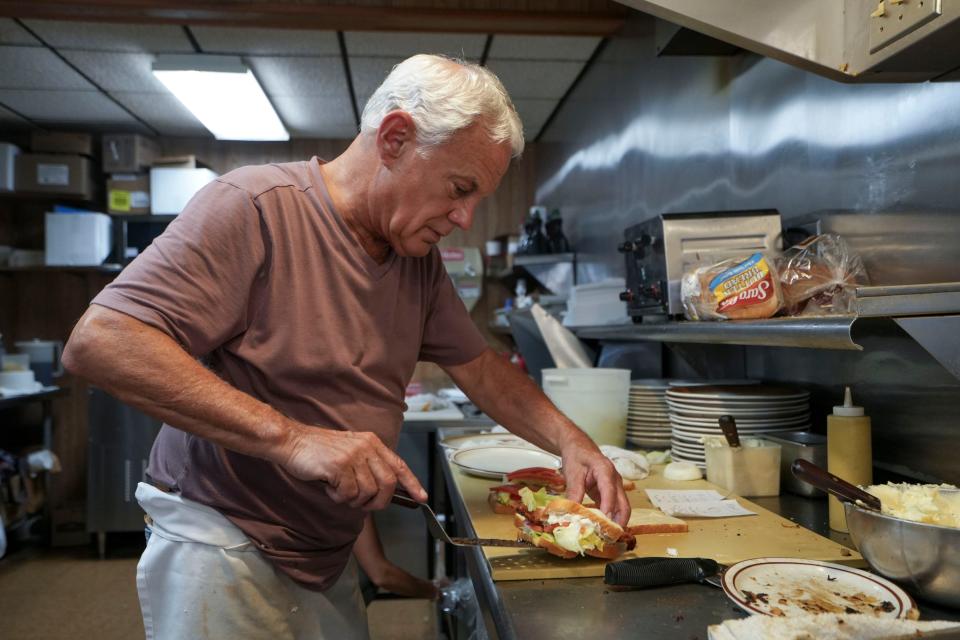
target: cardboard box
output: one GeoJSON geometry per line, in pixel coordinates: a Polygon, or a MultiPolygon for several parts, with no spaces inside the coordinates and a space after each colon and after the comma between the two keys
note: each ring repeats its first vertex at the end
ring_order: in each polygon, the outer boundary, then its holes
{"type": "Polygon", "coordinates": [[[188,168],[192,169],[200,167],[204,167],[203,163],[198,163],[195,155],[191,154],[176,156],[164,156],[155,158],[151,166],[153,167],[176,168],[188,168]]]}
{"type": "Polygon", "coordinates": [[[142,215],[151,213],[150,192],[150,178],[148,174],[114,174],[107,181],[107,206],[109,214],[129,214],[142,215]]]}
{"type": "Polygon", "coordinates": [[[15,188],[16,192],[39,193],[49,193],[66,196],[73,196],[79,199],[91,199],[93,195],[93,186],[91,176],[91,162],[89,158],[77,155],[31,154],[21,154],[16,157],[15,188]]]}
{"type": "Polygon", "coordinates": [[[104,134],[102,141],[102,170],[106,173],[136,173],[151,166],[159,154],[157,144],[153,139],[137,134],[104,134]]]}
{"type": "Polygon", "coordinates": [[[152,214],[179,214],[197,191],[217,177],[216,173],[208,169],[153,167],[150,172],[150,190],[151,210],[152,214]]]}
{"type": "Polygon", "coordinates": [[[18,147],[9,143],[0,143],[0,191],[13,191],[15,187],[15,167],[16,159],[20,152],[18,147]]]}
{"type": "Polygon", "coordinates": [[[102,264],[110,254],[112,234],[112,220],[104,213],[47,213],[45,220],[45,258],[47,266],[94,266],[102,264]]]}
{"type": "Polygon", "coordinates": [[[76,154],[78,155],[91,156],[94,154],[93,135],[85,133],[59,132],[51,132],[33,131],[31,135],[31,152],[38,153],[76,154]]]}

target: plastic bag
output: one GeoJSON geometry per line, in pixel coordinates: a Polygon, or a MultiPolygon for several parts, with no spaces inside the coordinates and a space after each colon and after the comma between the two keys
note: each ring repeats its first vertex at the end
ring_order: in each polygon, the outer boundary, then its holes
{"type": "Polygon", "coordinates": [[[859,255],[853,252],[842,238],[835,234],[824,234],[811,237],[785,251],[778,264],[787,315],[823,315],[852,313],[854,292],[857,286],[869,284],[867,274],[859,255]]]}
{"type": "Polygon", "coordinates": [[[686,317],[691,320],[755,319],[770,318],[781,309],[783,302],[779,276],[774,261],[763,253],[758,252],[751,255],[727,259],[713,264],[696,267],[684,274],[681,283],[681,298],[686,317]]]}

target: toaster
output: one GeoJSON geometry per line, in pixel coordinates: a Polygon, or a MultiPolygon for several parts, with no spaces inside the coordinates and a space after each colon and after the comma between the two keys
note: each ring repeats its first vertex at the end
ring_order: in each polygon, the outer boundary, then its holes
{"type": "Polygon", "coordinates": [[[685,271],[700,264],[707,264],[731,257],[748,255],[755,252],[779,252],[782,244],[781,218],[778,211],[771,209],[745,211],[666,213],[627,228],[624,232],[624,240],[617,249],[626,256],[626,290],[619,295],[627,304],[628,312],[635,322],[639,322],[645,317],[652,319],[683,315],[683,308],[680,293],[680,282],[685,271]]]}

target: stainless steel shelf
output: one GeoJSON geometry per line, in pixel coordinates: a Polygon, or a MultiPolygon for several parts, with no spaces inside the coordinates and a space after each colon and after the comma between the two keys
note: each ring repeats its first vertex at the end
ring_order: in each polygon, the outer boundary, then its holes
{"type": "Polygon", "coordinates": [[[861,346],[853,342],[852,331],[856,316],[830,316],[828,317],[781,318],[753,321],[702,322],[671,322],[607,326],[583,327],[574,329],[575,334],[580,338],[620,341],[649,341],[791,347],[854,350],[862,350],[861,346]]]}
{"type": "Polygon", "coordinates": [[[960,313],[960,282],[936,283],[911,285],[860,287],[856,288],[855,309],[858,317],[895,317],[936,315],[960,313]]]}
{"type": "Polygon", "coordinates": [[[568,253],[556,254],[514,255],[514,265],[520,266],[537,265],[550,265],[560,263],[570,263],[575,262],[576,255],[573,251],[568,253]]]}

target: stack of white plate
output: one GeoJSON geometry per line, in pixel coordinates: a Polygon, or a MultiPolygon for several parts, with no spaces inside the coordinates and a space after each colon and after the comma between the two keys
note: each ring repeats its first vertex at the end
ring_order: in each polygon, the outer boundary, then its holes
{"type": "Polygon", "coordinates": [[[628,410],[627,427],[627,442],[640,447],[665,449],[671,447],[671,435],[672,429],[665,394],[669,387],[669,379],[642,379],[631,381],[628,410]]]}
{"type": "Polygon", "coordinates": [[[809,392],[794,388],[761,385],[751,386],[719,386],[672,387],[665,393],[672,427],[671,449],[673,458],[692,462],[705,467],[702,437],[709,435],[723,436],[717,419],[724,414],[734,416],[741,437],[746,437],[787,431],[806,430],[810,428],[809,392]]]}

